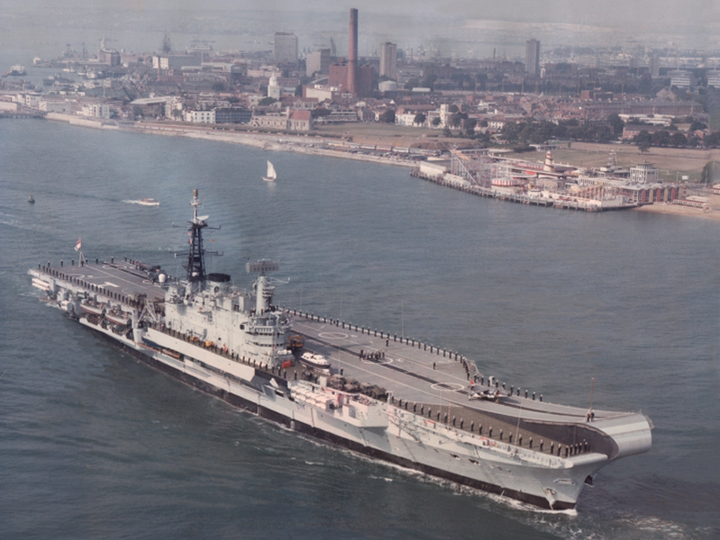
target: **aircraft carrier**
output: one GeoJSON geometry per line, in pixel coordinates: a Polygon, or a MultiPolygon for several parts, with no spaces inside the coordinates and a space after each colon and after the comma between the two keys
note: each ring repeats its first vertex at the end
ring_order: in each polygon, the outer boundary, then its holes
{"type": "Polygon", "coordinates": [[[592,484],[595,472],[615,459],[650,451],[652,422],[640,413],[586,409],[550,403],[541,396],[507,384],[485,374],[462,355],[420,341],[273,304],[275,286],[268,274],[279,269],[276,262],[264,260],[246,264],[246,272],[257,275],[249,290],[233,287],[227,274],[206,273],[202,234],[209,216],[198,216],[201,203],[194,189],[184,279],[173,278],[159,267],[128,259],[90,262],[81,256],[78,264],[41,264],[29,271],[33,285],[43,292],[41,299],[146,363],[219,398],[302,433],[405,467],[551,510],[573,509],[585,484],[592,484]]]}

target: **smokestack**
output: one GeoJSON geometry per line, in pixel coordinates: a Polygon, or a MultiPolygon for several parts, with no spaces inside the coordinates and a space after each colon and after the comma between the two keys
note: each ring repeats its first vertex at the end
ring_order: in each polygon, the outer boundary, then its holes
{"type": "Polygon", "coordinates": [[[348,92],[355,96],[356,92],[357,57],[358,41],[358,10],[351,7],[350,14],[349,43],[347,82],[348,92]]]}

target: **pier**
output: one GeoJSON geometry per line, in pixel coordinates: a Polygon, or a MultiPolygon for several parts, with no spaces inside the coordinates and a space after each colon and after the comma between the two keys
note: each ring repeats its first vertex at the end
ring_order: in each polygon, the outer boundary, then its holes
{"type": "Polygon", "coordinates": [[[444,176],[436,176],[423,174],[418,167],[409,172],[411,176],[432,182],[439,185],[483,197],[522,204],[571,210],[593,212],[616,210],[638,207],[637,203],[632,203],[610,206],[603,206],[595,200],[585,199],[559,194],[554,198],[531,196],[522,193],[503,192],[467,182],[462,183],[447,180],[444,176]]]}

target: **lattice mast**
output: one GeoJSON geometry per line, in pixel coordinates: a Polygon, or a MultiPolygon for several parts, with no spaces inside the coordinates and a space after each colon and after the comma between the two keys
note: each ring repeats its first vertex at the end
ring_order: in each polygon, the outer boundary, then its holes
{"type": "MultiPolygon", "coordinates": [[[[189,222],[188,237],[189,247],[187,257],[187,263],[183,266],[187,273],[187,280],[193,293],[203,290],[207,278],[205,262],[205,258],[206,252],[203,245],[202,230],[205,228],[209,228],[207,224],[208,215],[198,216],[198,207],[202,205],[198,197],[198,189],[193,189],[193,197],[190,203],[193,208],[193,219],[189,222]]],[[[210,255],[218,255],[219,253],[211,251],[210,255]]]]}

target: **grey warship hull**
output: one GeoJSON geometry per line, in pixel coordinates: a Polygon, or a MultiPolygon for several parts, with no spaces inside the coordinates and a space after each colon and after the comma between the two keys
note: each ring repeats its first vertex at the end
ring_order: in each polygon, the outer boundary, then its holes
{"type": "Polygon", "coordinates": [[[45,293],[47,303],[68,313],[80,323],[143,362],[238,407],[302,433],[363,454],[461,484],[553,510],[574,508],[582,489],[598,469],[619,458],[648,451],[651,445],[651,422],[642,414],[580,409],[548,402],[479,372],[473,363],[456,353],[411,339],[270,304],[273,292],[263,272],[275,268],[266,262],[251,268],[261,274],[252,292],[230,289],[222,275],[203,276],[201,230],[205,221],[196,214],[191,226],[192,239],[201,244],[189,252],[188,281],[173,280],[156,268],[131,260],[83,263],[69,266],[41,265],[30,271],[34,285],[45,293]],[[303,365],[285,348],[291,334],[304,336],[304,350],[324,357],[331,361],[331,373],[315,371],[303,365]],[[202,276],[193,284],[193,274],[202,276]]]}

